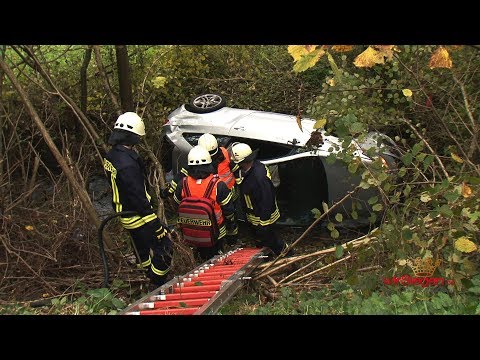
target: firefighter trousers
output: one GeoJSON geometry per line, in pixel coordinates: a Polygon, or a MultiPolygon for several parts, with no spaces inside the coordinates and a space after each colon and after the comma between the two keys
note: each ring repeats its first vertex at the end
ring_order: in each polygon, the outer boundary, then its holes
{"type": "Polygon", "coordinates": [[[154,285],[161,285],[167,281],[167,274],[171,267],[173,255],[173,246],[168,234],[158,220],[154,220],[140,227],[133,229],[129,229],[129,232],[136,248],[140,259],[137,259],[139,268],[147,269],[147,276],[154,285]]]}

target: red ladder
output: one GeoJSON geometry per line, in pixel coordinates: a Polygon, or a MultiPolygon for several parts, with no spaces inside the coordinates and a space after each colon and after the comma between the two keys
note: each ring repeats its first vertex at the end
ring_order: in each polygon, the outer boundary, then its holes
{"type": "Polygon", "coordinates": [[[248,275],[267,257],[263,254],[267,249],[249,248],[239,248],[222,255],[218,255],[207,261],[182,277],[176,277],[169,282],[151,292],[122,312],[121,315],[191,315],[214,314],[242,287],[249,278],[248,275]]]}

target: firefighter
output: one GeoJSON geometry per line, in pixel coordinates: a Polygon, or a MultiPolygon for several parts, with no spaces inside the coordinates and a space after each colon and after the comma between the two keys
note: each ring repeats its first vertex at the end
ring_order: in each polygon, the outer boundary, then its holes
{"type": "MultiPolygon", "coordinates": [[[[226,148],[218,146],[218,142],[214,135],[206,133],[199,137],[198,141],[198,145],[204,147],[210,154],[214,171],[214,174],[218,174],[221,180],[226,183],[227,187],[232,193],[232,198],[234,205],[237,200],[238,194],[234,175],[230,168],[230,156],[226,148]]],[[[174,193],[179,183],[182,181],[183,177],[188,176],[188,170],[182,167],[181,171],[174,177],[165,189],[161,190],[160,194],[163,200],[167,198],[174,193]]],[[[238,235],[238,226],[231,229],[228,228],[226,242],[232,246],[236,244],[238,235]]],[[[236,220],[234,222],[236,225],[236,220]]]]}
{"type": "MultiPolygon", "coordinates": [[[[238,197],[235,178],[233,173],[230,168],[230,163],[231,161],[229,153],[225,147],[219,147],[216,137],[208,133],[204,133],[198,140],[198,145],[204,147],[209,153],[211,157],[213,166],[216,171],[215,173],[219,175],[220,180],[224,182],[232,193],[232,201],[234,204],[238,197]]],[[[229,231],[227,228],[227,236],[226,240],[229,245],[233,245],[237,242],[238,228],[237,226],[229,231]]]]}
{"type": "Polygon", "coordinates": [[[146,275],[150,279],[151,287],[157,287],[163,285],[168,279],[172,261],[173,252],[172,243],[166,228],[157,217],[150,201],[151,197],[147,191],[146,170],[142,159],[133,147],[140,142],[141,137],[145,135],[145,128],[143,120],[134,112],[126,112],[118,117],[108,142],[113,146],[104,159],[104,166],[113,191],[113,199],[112,204],[115,212],[128,211],[136,211],[137,215],[121,216],[120,221],[123,227],[128,230],[138,253],[137,267],[146,270],[146,275]]]}
{"type": "MultiPolygon", "coordinates": [[[[236,181],[239,186],[241,202],[246,214],[248,224],[257,239],[257,246],[270,248],[275,255],[279,255],[286,247],[285,242],[278,237],[273,228],[276,221],[280,218],[280,214],[275,195],[275,191],[268,168],[256,159],[258,152],[257,148],[254,152],[249,145],[244,143],[234,143],[231,149],[232,167],[232,171],[239,172],[236,177],[236,181]]],[[[289,251],[288,255],[293,255],[293,249],[289,251]]]]}
{"type": "MultiPolygon", "coordinates": [[[[218,238],[213,247],[198,247],[199,254],[202,259],[206,260],[220,253],[223,249],[223,244],[227,233],[232,233],[232,230],[238,228],[234,216],[234,210],[231,192],[223,181],[217,181],[214,189],[211,193],[210,197],[214,202],[214,209],[219,231],[218,238]]],[[[202,197],[205,193],[206,188],[214,176],[214,169],[211,157],[208,151],[201,146],[197,145],[191,149],[188,155],[188,164],[187,169],[189,175],[186,177],[191,196],[202,197]]],[[[177,186],[173,197],[176,203],[180,204],[181,200],[186,196],[183,186],[183,181],[180,181],[177,186]]]]}

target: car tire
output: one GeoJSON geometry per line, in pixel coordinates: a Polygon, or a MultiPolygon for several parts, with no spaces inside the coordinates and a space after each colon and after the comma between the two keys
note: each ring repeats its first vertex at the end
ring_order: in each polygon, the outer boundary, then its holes
{"type": "Polygon", "coordinates": [[[197,113],[207,113],[215,111],[225,107],[226,101],[224,97],[220,95],[216,94],[204,94],[198,96],[194,98],[187,104],[185,104],[185,109],[190,112],[197,113]]]}

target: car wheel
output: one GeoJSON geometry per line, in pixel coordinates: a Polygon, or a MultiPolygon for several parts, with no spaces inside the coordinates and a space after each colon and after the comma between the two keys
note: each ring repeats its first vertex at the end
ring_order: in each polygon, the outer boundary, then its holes
{"type": "Polygon", "coordinates": [[[203,94],[192,99],[190,103],[185,105],[185,110],[195,113],[207,113],[215,111],[225,107],[226,101],[221,95],[215,94],[203,94]]]}

